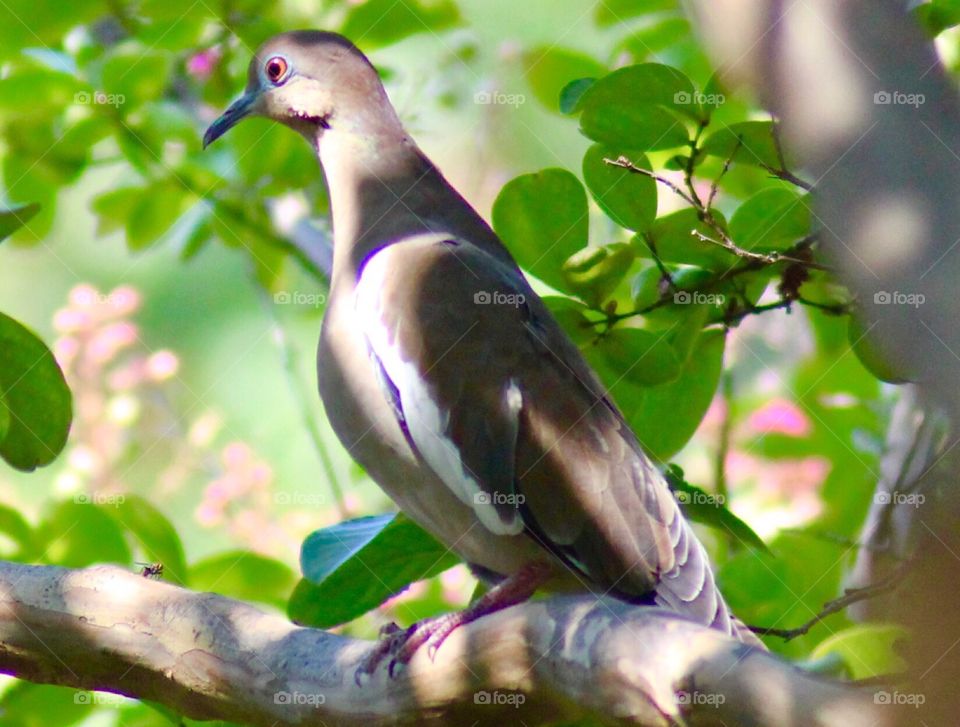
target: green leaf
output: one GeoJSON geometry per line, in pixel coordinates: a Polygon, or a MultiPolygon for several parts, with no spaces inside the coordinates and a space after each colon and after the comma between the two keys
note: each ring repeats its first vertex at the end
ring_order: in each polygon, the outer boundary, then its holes
{"type": "Polygon", "coordinates": [[[626,274],[635,254],[631,246],[625,243],[615,243],[609,245],[583,248],[564,263],[562,271],[570,289],[574,291],[595,308],[599,307],[616,287],[626,274]]]}
{"type": "Polygon", "coordinates": [[[559,290],[569,292],[561,267],[568,258],[588,244],[588,211],[586,194],[580,181],[568,171],[561,169],[546,169],[540,172],[520,176],[505,184],[494,203],[492,215],[494,229],[523,268],[544,282],[559,290]]]}
{"type": "Polygon", "coordinates": [[[103,87],[93,98],[94,103],[107,104],[118,108],[135,107],[162,96],[166,89],[173,64],[172,55],[168,53],[144,51],[140,49],[133,51],[124,49],[108,58],[103,67],[102,76],[103,87]]]}
{"type": "Polygon", "coordinates": [[[2,391],[0,391],[0,443],[2,443],[6,436],[10,426],[11,420],[11,413],[8,405],[3,395],[2,391]]]}
{"type": "Polygon", "coordinates": [[[183,584],[187,569],[183,547],[176,529],[170,522],[156,507],[140,496],[127,494],[111,509],[106,511],[134,535],[149,560],[161,563],[164,567],[164,576],[173,583],[183,584]]]}
{"type": "Polygon", "coordinates": [[[605,159],[617,160],[621,156],[625,156],[636,166],[643,169],[652,169],[646,156],[640,152],[615,149],[601,144],[594,144],[587,150],[583,160],[583,173],[586,184],[596,202],[606,214],[620,226],[632,230],[644,230],[655,220],[657,209],[657,193],[655,180],[649,176],[608,164],[605,159]]]}
{"type": "Polygon", "coordinates": [[[930,36],[935,37],[948,28],[960,24],[960,3],[956,0],[933,0],[915,6],[912,12],[930,36]]]}
{"type": "Polygon", "coordinates": [[[642,63],[618,69],[600,79],[584,94],[580,106],[585,110],[589,108],[625,109],[658,106],[685,114],[695,119],[700,118],[699,108],[695,101],[697,95],[690,79],[678,69],[666,65],[654,63],[642,63]]]}
{"type": "Polygon", "coordinates": [[[686,145],[690,139],[687,129],[677,116],[658,106],[637,104],[626,102],[606,105],[590,104],[581,98],[582,113],[580,123],[581,131],[592,140],[619,147],[651,151],[674,148],[686,145]]]}
{"type": "Polygon", "coordinates": [[[742,545],[768,554],[772,554],[762,539],[742,520],[730,511],[724,503],[722,498],[709,493],[685,480],[683,470],[675,464],[670,464],[664,473],[669,487],[685,516],[691,520],[725,532],[735,544],[742,545]]]}
{"type": "Polygon", "coordinates": [[[725,126],[715,132],[704,141],[700,148],[702,154],[715,156],[725,161],[732,160],[737,162],[776,170],[782,167],[773,133],[774,125],[772,121],[747,121],[725,126]]]}
{"type": "Polygon", "coordinates": [[[572,298],[561,296],[546,296],[541,299],[569,337],[578,345],[585,345],[596,337],[597,331],[585,314],[589,309],[582,303],[572,298]]]}
{"type": "Polygon", "coordinates": [[[621,23],[631,18],[664,10],[678,10],[677,0],[605,0],[596,4],[594,15],[597,25],[602,27],[621,23]]]}
{"type": "Polygon", "coordinates": [[[236,599],[253,601],[267,604],[280,608],[284,607],[296,582],[296,577],[292,570],[280,561],[250,551],[236,550],[209,557],[196,563],[189,568],[189,575],[185,582],[194,590],[211,591],[236,599]]]}
{"type": "Polygon", "coordinates": [[[722,331],[710,330],[702,333],[680,376],[671,382],[654,387],[627,390],[621,398],[615,386],[611,391],[620,405],[628,422],[649,455],[656,461],[665,462],[675,455],[692,437],[709,407],[717,388],[721,372],[725,337],[722,331]]]}
{"type": "Polygon", "coordinates": [[[605,380],[629,382],[641,387],[652,387],[674,380],[680,375],[681,365],[677,354],[665,334],[636,328],[616,328],[603,336],[595,343],[584,349],[584,353],[591,364],[605,380]]]}
{"type": "Polygon", "coordinates": [[[582,111],[581,130],[588,138],[624,149],[653,150],[674,148],[688,143],[689,135],[685,124],[675,112],[680,112],[697,118],[702,114],[698,104],[692,103],[695,97],[693,85],[686,76],[676,69],[660,64],[646,63],[621,68],[600,79],[584,92],[577,106],[582,111]]]}
{"type": "Polygon", "coordinates": [[[378,606],[416,581],[432,577],[457,564],[460,559],[405,516],[400,514],[393,516],[377,516],[356,519],[317,531],[308,537],[302,546],[301,565],[306,578],[297,586],[288,606],[288,616],[299,623],[324,628],[347,622],[378,606]]]}
{"type": "Polygon", "coordinates": [[[133,211],[137,205],[147,194],[146,187],[124,187],[117,189],[110,190],[94,198],[91,203],[91,208],[98,217],[96,232],[98,236],[105,235],[118,229],[122,229],[133,215],[133,211]]]}
{"type": "Polygon", "coordinates": [[[544,106],[552,111],[562,110],[560,104],[561,94],[573,80],[599,76],[606,72],[605,67],[596,60],[585,54],[555,46],[546,46],[529,50],[523,54],[524,72],[527,80],[535,96],[544,106]]]}
{"type": "Polygon", "coordinates": [[[82,493],[75,496],[73,500],[58,503],[47,518],[43,520],[37,529],[38,547],[43,548],[44,560],[50,564],[74,568],[81,568],[96,563],[108,562],[128,565],[131,561],[131,554],[122,532],[113,517],[106,512],[110,502],[118,502],[119,496],[101,496],[82,493]],[[101,505],[94,502],[106,503],[101,505]]]}
{"type": "Polygon", "coordinates": [[[71,395],[61,371],[52,354],[42,341],[26,328],[11,318],[0,313],[0,391],[10,415],[6,434],[0,442],[0,454],[13,468],[29,471],[49,463],[58,455],[65,445],[72,417],[71,395]]]}
{"type": "Polygon", "coordinates": [[[0,550],[0,557],[11,558],[16,556],[25,557],[33,550],[33,532],[29,524],[18,511],[8,506],[0,505],[0,533],[4,534],[18,546],[18,552],[12,553],[5,553],[0,550]]]}
{"type": "MultiPolygon", "coordinates": [[[[690,265],[718,272],[726,272],[736,266],[740,259],[720,245],[705,241],[693,234],[695,231],[711,239],[718,239],[718,233],[699,218],[697,211],[692,208],[686,208],[657,218],[646,232],[634,238],[634,243],[639,255],[649,257],[651,253],[647,241],[651,243],[661,261],[666,263],[690,265]]],[[[714,218],[721,229],[726,229],[727,224],[722,214],[718,210],[713,210],[714,218]]]]}
{"type": "Polygon", "coordinates": [[[809,195],[800,195],[786,188],[772,188],[761,191],[742,204],[736,211],[730,221],[730,236],[740,247],[753,251],[781,251],[790,247],[810,233],[811,219],[809,195]]]}
{"type": "Polygon", "coordinates": [[[890,624],[859,624],[844,629],[831,635],[818,644],[811,654],[811,658],[818,659],[831,654],[837,654],[842,658],[849,672],[850,677],[855,680],[866,679],[905,672],[907,665],[896,649],[897,642],[904,640],[909,636],[902,626],[890,624]]]}
{"type": "Polygon", "coordinates": [[[42,116],[67,107],[83,95],[81,83],[72,75],[62,72],[32,68],[0,79],[0,110],[7,116],[42,116]]]}
{"type": "Polygon", "coordinates": [[[650,57],[655,57],[663,51],[673,48],[684,41],[690,42],[691,36],[691,30],[689,21],[683,18],[668,18],[662,21],[645,25],[637,31],[623,39],[619,45],[636,60],[644,60],[650,57]]]}
{"type": "Polygon", "coordinates": [[[160,240],[186,210],[196,200],[191,193],[175,181],[167,180],[152,184],[134,205],[132,211],[126,221],[126,232],[128,244],[132,250],[142,250],[160,240]]]}
{"type": "Polygon", "coordinates": [[[391,44],[411,35],[426,32],[437,32],[455,26],[461,22],[461,16],[454,0],[406,0],[399,2],[392,0],[369,0],[362,4],[354,5],[349,12],[340,32],[364,48],[373,48],[391,44]]]}
{"type": "Polygon", "coordinates": [[[0,210],[0,242],[29,221],[40,209],[40,204],[33,203],[5,210],[0,210]]]}
{"type": "Polygon", "coordinates": [[[589,77],[587,78],[582,78],[571,81],[560,91],[559,98],[559,109],[564,114],[571,114],[578,110],[579,102],[585,92],[596,82],[596,78],[589,77]]]}
{"type": "Polygon", "coordinates": [[[64,727],[85,722],[97,709],[92,700],[86,700],[90,692],[79,692],[71,688],[20,681],[16,681],[5,691],[0,699],[0,709],[5,725],[12,727],[46,727],[53,725],[64,727]],[[86,694],[85,698],[77,698],[81,694],[86,694]]]}

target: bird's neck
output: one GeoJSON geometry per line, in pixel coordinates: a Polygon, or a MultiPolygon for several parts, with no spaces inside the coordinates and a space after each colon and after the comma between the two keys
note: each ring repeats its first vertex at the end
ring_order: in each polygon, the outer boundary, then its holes
{"type": "Polygon", "coordinates": [[[333,129],[324,132],[317,142],[317,150],[330,195],[334,237],[333,283],[353,282],[364,261],[376,250],[413,235],[428,231],[470,236],[471,240],[496,255],[509,257],[502,245],[484,221],[447,182],[406,133],[399,125],[357,133],[333,129]]]}

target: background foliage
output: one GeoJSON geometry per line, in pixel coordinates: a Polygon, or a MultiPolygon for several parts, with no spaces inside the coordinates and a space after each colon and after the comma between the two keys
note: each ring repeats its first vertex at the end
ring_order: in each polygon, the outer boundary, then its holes
{"type": "MultiPolygon", "coordinates": [[[[162,563],[164,579],[288,610],[298,620],[370,636],[390,618],[406,623],[466,603],[475,583],[454,558],[403,518],[377,517],[336,525],[353,516],[388,513],[391,504],[339,450],[315,396],[312,352],[326,295],[327,193],[311,152],[295,135],[266,121],[246,122],[205,153],[200,148],[202,129],[239,93],[252,49],[278,31],[306,26],[341,30],[372,56],[405,123],[427,152],[495,227],[608,386],[652,457],[671,468],[680,503],[701,522],[730,603],[746,622],[787,628],[806,621],[840,590],[876,482],[886,420],[900,375],[875,356],[849,294],[832,279],[819,256],[810,184],[780,150],[774,121],[753,103],[723,90],[674,0],[623,0],[509,3],[462,0],[118,1],[7,0],[0,9],[0,160],[4,211],[0,220],[0,455],[12,467],[0,469],[0,558],[64,565],[162,563]]],[[[0,678],[0,718],[6,724],[165,724],[178,719],[141,702],[0,678]]],[[[874,651],[878,631],[851,625],[840,613],[787,644],[770,639],[769,646],[796,660],[829,657],[848,673],[864,677],[892,664],[874,651]]],[[[949,67],[958,60],[953,3],[934,1],[916,9],[949,67]]]]}

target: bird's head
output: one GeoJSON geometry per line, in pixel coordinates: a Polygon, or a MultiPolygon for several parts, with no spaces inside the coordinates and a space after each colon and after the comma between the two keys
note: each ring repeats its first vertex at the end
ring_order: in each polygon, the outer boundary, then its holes
{"type": "Polygon", "coordinates": [[[378,74],[363,54],[347,39],[337,34],[318,31],[292,31],[275,36],[261,46],[250,63],[245,93],[225,111],[204,133],[204,148],[248,116],[263,116],[285,124],[305,136],[312,142],[334,125],[341,124],[348,130],[361,128],[372,110],[381,108],[386,99],[378,74]]]}

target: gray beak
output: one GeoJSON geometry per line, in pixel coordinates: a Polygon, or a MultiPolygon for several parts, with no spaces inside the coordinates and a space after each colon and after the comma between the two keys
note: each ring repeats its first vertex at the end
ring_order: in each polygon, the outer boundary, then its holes
{"type": "Polygon", "coordinates": [[[236,101],[217,119],[212,123],[206,131],[203,138],[203,145],[204,149],[251,113],[252,108],[260,95],[255,92],[247,92],[236,101]]]}

